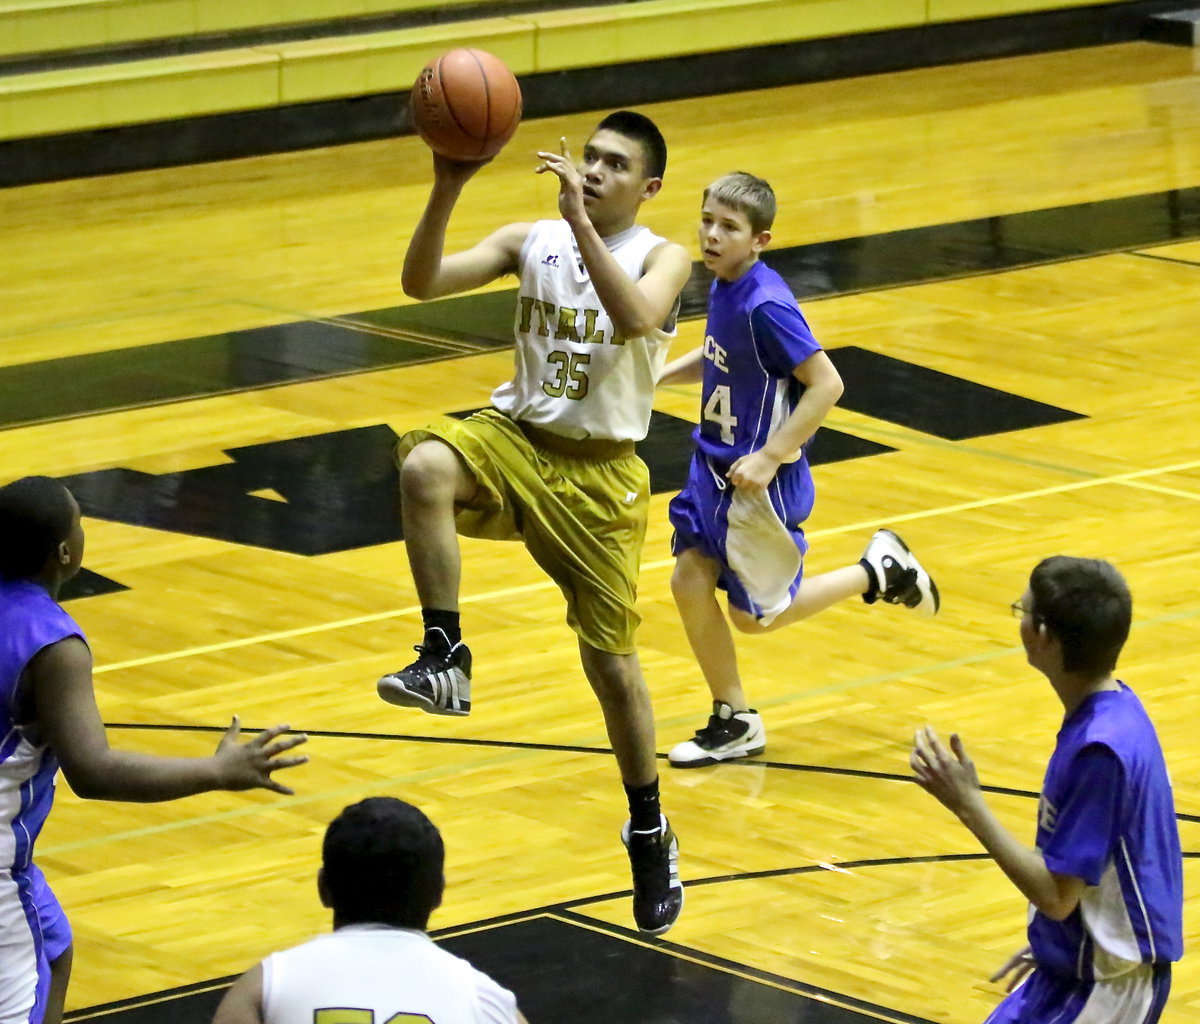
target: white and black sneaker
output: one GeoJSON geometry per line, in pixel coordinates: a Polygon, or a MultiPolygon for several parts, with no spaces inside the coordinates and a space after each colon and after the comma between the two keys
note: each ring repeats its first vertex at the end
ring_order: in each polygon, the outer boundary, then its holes
{"type": "Polygon", "coordinates": [[[679,844],[665,816],[660,815],[659,827],[648,831],[632,830],[630,821],[626,821],[621,833],[621,839],[627,850],[631,864],[633,883],[633,910],[635,922],[640,931],[654,935],[663,934],[674,924],[682,909],[684,896],[678,869],[679,844]]]}
{"type": "Polygon", "coordinates": [[[940,604],[938,589],[933,580],[897,534],[887,529],[880,529],[873,535],[860,561],[870,577],[871,586],[863,595],[863,600],[869,604],[881,599],[888,603],[899,604],[916,611],[922,616],[931,617],[937,614],[940,604]]]}
{"type": "Polygon", "coordinates": [[[383,700],[393,705],[418,708],[436,715],[466,716],[471,710],[470,685],[472,660],[470,650],[460,641],[452,646],[442,629],[432,628],[426,631],[424,643],[413,648],[419,653],[417,660],[405,668],[384,676],[377,682],[377,691],[383,700]]]}
{"type": "Polygon", "coordinates": [[[761,716],[754,710],[735,712],[729,704],[714,700],[712,713],[706,726],[696,732],[693,738],[677,745],[667,754],[671,767],[686,768],[706,766],[726,761],[759,755],[764,751],[766,738],[761,716]]]}

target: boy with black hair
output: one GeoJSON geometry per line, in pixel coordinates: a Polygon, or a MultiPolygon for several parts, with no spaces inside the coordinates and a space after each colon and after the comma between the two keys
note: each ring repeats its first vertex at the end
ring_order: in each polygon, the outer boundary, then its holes
{"type": "Polygon", "coordinates": [[[444,1024],[525,1024],[512,994],[470,964],[435,945],[425,932],[431,912],[440,904],[444,887],[444,848],[440,832],[418,808],[392,797],[371,797],[344,809],[327,828],[316,886],[323,906],[333,909],[333,932],[269,957],[240,977],[223,997],[213,1024],[321,1024],[324,1014],[338,1021],[426,1020],[444,1024]]]}
{"type": "Polygon", "coordinates": [[[0,487],[0,1020],[59,1024],[73,957],[71,929],[62,909],[33,860],[33,846],[52,806],[55,776],[60,766],[74,793],[83,798],[149,802],[168,800],[212,790],[243,790],[259,787],[286,794],[293,792],[272,777],[273,772],[305,762],[305,756],[280,756],[307,739],[302,734],[280,738],[289,726],[277,725],[241,745],[236,715],[211,758],[162,757],[110,749],[93,691],[91,651],[80,627],[57,601],[61,586],[79,570],[85,544],[79,506],[66,487],[52,478],[32,475],[0,487]]]}
{"type": "Polygon", "coordinates": [[[691,265],[687,251],[637,223],[638,210],[661,189],[667,150],[657,126],[642,114],[621,110],[600,121],[576,166],[563,141],[560,153],[540,152],[537,171],[557,177],[560,219],[506,225],[463,253],[443,255],[447,223],[464,185],[483,165],[434,157],[434,187],[406,253],[402,281],[406,294],[427,300],[479,287],[508,273],[519,276],[514,376],[492,393],[492,406],[462,421],[449,420],[404,435],[397,449],[406,552],[422,608],[424,636],[415,662],[378,680],[377,691],[386,702],[446,716],[470,713],[471,654],[462,639],[459,619],[460,555],[456,534],[522,542],[567,599],[567,623],[576,632],[583,672],[597,695],[626,792],[630,816],[621,833],[632,864],[635,920],[640,930],[660,935],[672,925],[682,906],[677,840],[660,808],[653,711],[636,652],[636,587],[649,503],[649,473],[633,447],[648,431],[652,400],[691,265]]]}

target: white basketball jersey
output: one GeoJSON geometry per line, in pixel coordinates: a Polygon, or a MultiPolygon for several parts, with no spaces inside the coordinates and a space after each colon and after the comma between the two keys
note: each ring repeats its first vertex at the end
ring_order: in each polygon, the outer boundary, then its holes
{"type": "MultiPolygon", "coordinates": [[[[516,343],[514,379],[494,390],[492,404],[516,420],[526,422],[566,437],[640,441],[647,433],[654,389],[665,362],[667,347],[675,332],[676,307],[664,328],[639,339],[618,337],[582,263],[574,235],[566,220],[536,222],[520,252],[520,286],[514,322],[516,343]]],[[[631,280],[640,280],[646,255],[665,240],[644,227],[636,225],[604,241],[608,249],[631,280]]]]}
{"type": "Polygon", "coordinates": [[[517,1018],[515,996],[466,962],[437,946],[422,932],[377,925],[345,926],[300,946],[271,955],[263,961],[263,1014],[265,1024],[322,1024],[323,1017],[340,1023],[349,1020],[348,1011],[363,1010],[358,1016],[383,1024],[390,1020],[430,1022],[434,1024],[514,1024],[517,1018]]]}

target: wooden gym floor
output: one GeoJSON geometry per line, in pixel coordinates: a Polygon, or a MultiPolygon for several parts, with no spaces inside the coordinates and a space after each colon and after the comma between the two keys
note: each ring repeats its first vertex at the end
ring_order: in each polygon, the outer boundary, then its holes
{"type": "MultiPolygon", "coordinates": [[[[87,804],[62,789],[38,858],[74,922],[77,954],[69,1005],[79,1019],[205,1021],[223,979],[329,925],[313,885],[323,826],[344,804],[379,793],[419,803],[443,829],[449,850],[447,901],[432,922],[452,946],[514,986],[531,1021],[932,1021],[962,1024],[983,1019],[1002,991],[985,979],[1023,940],[1024,904],[961,827],[907,779],[907,747],[917,725],[961,732],[1005,821],[1031,840],[1036,790],[1059,720],[1057,700],[1024,661],[1009,608],[1038,558],[1058,552],[1109,557],[1128,575],[1136,620],[1121,671],[1156,717],[1175,780],[1188,879],[1187,940],[1198,941],[1200,588],[1195,552],[1199,510],[1200,72],[1189,49],[1134,44],[654,105],[672,149],[665,190],[646,209],[645,222],[690,246],[701,187],[738,167],[770,177],[782,200],[773,250],[851,386],[822,436],[809,571],[850,563],[878,525],[896,527],[937,577],[945,607],[934,622],[853,602],[774,635],[739,641],[744,673],[770,734],[764,761],[663,775],[664,803],[681,838],[687,907],[665,941],[642,940],[631,928],[619,782],[555,592],[519,547],[466,542],[464,624],[476,658],[475,710],[467,720],[438,719],[381,704],[373,680],[407,661],[420,621],[396,525],[391,437],[437,414],[478,408],[507,371],[503,292],[421,309],[402,305],[398,265],[430,181],[428,155],[415,138],[0,192],[0,393],[4,396],[0,480],[40,471],[67,479],[87,513],[87,573],[69,604],[96,650],[98,695],[114,743],[156,752],[205,753],[234,711],[249,728],[285,721],[310,734],[310,764],[290,774],[296,797],[222,793],[156,806],[87,804]]],[[[664,389],[646,451],[656,486],[643,572],[641,648],[665,751],[703,722],[708,701],[670,600],[667,502],[683,468],[696,391],[664,389]]],[[[466,245],[500,222],[555,214],[552,183],[531,173],[534,152],[566,135],[577,151],[595,115],[530,122],[467,190],[449,244],[466,245]]],[[[1184,959],[1163,1021],[1182,1024],[1200,1007],[1200,967],[1184,959]]],[[[679,351],[701,339],[702,319],[682,326],[679,351]]]]}

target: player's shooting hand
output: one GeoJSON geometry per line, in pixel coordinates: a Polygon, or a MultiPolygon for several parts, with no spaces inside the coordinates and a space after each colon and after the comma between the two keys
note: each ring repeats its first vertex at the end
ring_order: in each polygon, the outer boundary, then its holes
{"type": "Polygon", "coordinates": [[[910,764],[919,785],[950,810],[957,814],[980,793],[980,789],[975,766],[966,753],[964,745],[957,733],[951,736],[949,750],[943,745],[931,726],[926,726],[916,731],[910,764]]]}
{"type": "Polygon", "coordinates": [[[542,162],[535,168],[535,172],[540,174],[549,172],[557,176],[560,184],[558,202],[560,214],[570,223],[586,216],[583,200],[583,180],[571,157],[565,137],[560,138],[560,154],[538,150],[537,156],[542,162]]]}
{"type": "Polygon", "coordinates": [[[1006,975],[1011,975],[1006,986],[1006,992],[1012,992],[1036,966],[1032,953],[1031,947],[1027,945],[1008,959],[1000,969],[990,976],[988,980],[993,983],[1001,981],[1006,975]]]}
{"type": "Polygon", "coordinates": [[[445,183],[461,186],[482,168],[492,161],[493,157],[489,157],[474,161],[465,161],[453,159],[434,152],[433,157],[434,174],[436,179],[445,183]]]}
{"type": "Polygon", "coordinates": [[[306,763],[308,759],[305,755],[280,756],[308,740],[303,733],[290,734],[289,725],[277,725],[263,731],[245,743],[239,743],[240,719],[236,714],[220,742],[214,755],[218,765],[221,788],[231,790],[245,790],[255,788],[265,788],[281,794],[292,795],[294,791],[275,780],[271,773],[306,763]]]}
{"type": "Polygon", "coordinates": [[[774,478],[781,462],[768,454],[762,448],[738,459],[732,464],[728,473],[728,478],[735,487],[751,493],[764,491],[774,478]]]}

